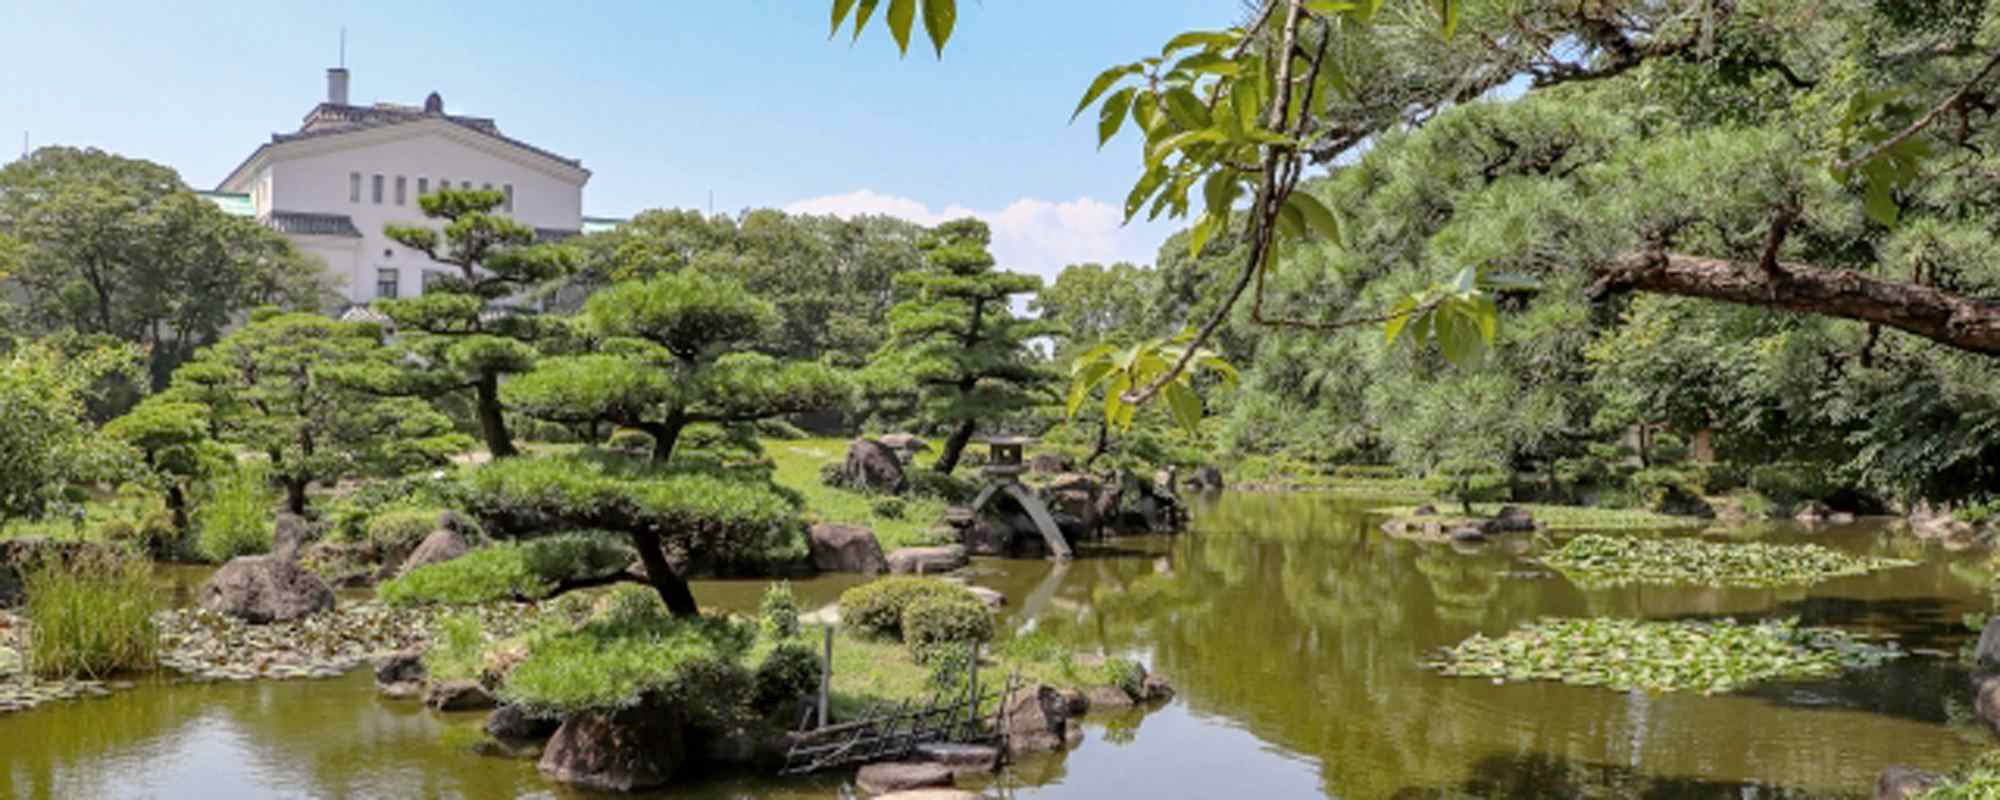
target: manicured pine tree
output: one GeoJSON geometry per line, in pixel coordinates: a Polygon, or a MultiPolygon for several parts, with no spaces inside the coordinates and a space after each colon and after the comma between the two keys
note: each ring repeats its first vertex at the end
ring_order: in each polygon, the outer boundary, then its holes
{"type": "Polygon", "coordinates": [[[969,218],[942,223],[924,244],[926,269],[897,275],[896,282],[907,298],[890,311],[891,339],[878,356],[869,382],[878,395],[914,394],[914,413],[925,423],[950,431],[934,467],[941,473],[953,472],[980,423],[1050,401],[1057,377],[1040,366],[1026,344],[1031,338],[1061,333],[1059,327],[1040,320],[1018,317],[1008,307],[1011,296],[1039,291],[1042,282],[1037,277],[996,270],[986,223],[969,218]]]}
{"type": "Polygon", "coordinates": [[[465,436],[452,432],[450,420],[421,399],[375,394],[367,377],[392,364],[399,354],[383,345],[379,325],[335,321],[318,314],[257,312],[249,324],[202,351],[174,373],[171,391],[181,399],[205,404],[216,440],[268,456],[272,474],[285,487],[287,508],[294,513],[305,512],[308,486],[358,476],[399,474],[441,463],[470,444],[465,436]]]}
{"type": "Polygon", "coordinates": [[[391,384],[397,392],[431,396],[454,391],[471,390],[483,441],[495,459],[518,454],[505,420],[500,391],[502,376],[529,371],[540,356],[533,343],[552,334],[556,322],[500,302],[574,270],[574,258],[564,247],[537,243],[534,229],[494,212],[506,200],[502,192],[447,189],[418,198],[425,217],[443,222],[442,231],[427,227],[390,225],[384,230],[389,237],[450,268],[448,274],[426,281],[421,297],[377,300],[376,307],[396,323],[400,345],[414,354],[391,384]]]}
{"type": "Polygon", "coordinates": [[[772,304],[749,295],[736,282],[688,270],[643,281],[622,282],[589,298],[580,324],[603,344],[599,353],[548,358],[533,372],[510,381],[502,394],[509,406],[536,418],[572,424],[608,422],[643,431],[654,439],[653,461],[667,463],[686,426],[697,423],[737,423],[839,407],[852,391],[847,379],[837,370],[815,362],[784,360],[744,349],[764,339],[781,323],[772,304]]]}

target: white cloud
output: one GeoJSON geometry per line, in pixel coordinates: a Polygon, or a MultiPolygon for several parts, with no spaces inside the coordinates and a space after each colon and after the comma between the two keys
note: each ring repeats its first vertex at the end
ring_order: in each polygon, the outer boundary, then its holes
{"type": "Polygon", "coordinates": [[[848,217],[867,214],[888,215],[931,226],[950,219],[974,215],[988,223],[993,233],[992,251],[1001,268],[1054,279],[1064,266],[1075,263],[1128,261],[1139,264],[1152,264],[1161,243],[1177,226],[1140,220],[1123,227],[1119,208],[1085,196],[1064,203],[1024,197],[996,210],[975,209],[953,204],[937,210],[918,200],[862,189],[854,192],[806,199],[785,206],[787,212],[848,217]]]}

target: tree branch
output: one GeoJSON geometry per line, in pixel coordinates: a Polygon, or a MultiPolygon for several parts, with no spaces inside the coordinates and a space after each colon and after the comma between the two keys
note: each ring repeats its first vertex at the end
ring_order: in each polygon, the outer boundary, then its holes
{"type": "Polygon", "coordinates": [[[2000,66],[2000,50],[1996,50],[1994,54],[1974,76],[1941,102],[1901,131],[1864,150],[1853,158],[1835,163],[1836,170],[1845,172],[1880,155],[1934,124],[1945,113],[1965,100],[1973,88],[1984,80],[2000,66]]]}
{"type": "Polygon", "coordinates": [[[2000,356],[2000,302],[1946,292],[1926,286],[1882,280],[1862,273],[1786,263],[1775,274],[1757,263],[1656,252],[1628,254],[1593,269],[1600,277],[1592,292],[1635,290],[1715,300],[1749,306],[1780,309],[1872,323],[1910,333],[1960,350],[2000,356]]]}

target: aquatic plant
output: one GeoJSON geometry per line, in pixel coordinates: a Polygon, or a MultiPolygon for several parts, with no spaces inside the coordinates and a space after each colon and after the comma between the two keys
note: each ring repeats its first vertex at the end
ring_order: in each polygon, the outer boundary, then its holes
{"type": "Polygon", "coordinates": [[[195,519],[198,530],[197,548],[204,557],[219,562],[240,556],[265,553],[272,547],[274,528],[273,502],[275,498],[268,485],[269,470],[259,462],[244,462],[219,471],[208,481],[197,504],[195,519]]]}
{"type": "Polygon", "coordinates": [[[107,551],[88,551],[66,558],[51,557],[28,569],[23,577],[26,596],[26,614],[31,623],[25,654],[26,668],[36,676],[48,678],[102,677],[114,673],[152,668],[158,659],[159,641],[153,615],[161,605],[152,582],[150,565],[143,560],[107,551]]]}
{"type": "Polygon", "coordinates": [[[432,646],[424,652],[423,660],[427,673],[435,680],[443,681],[476,678],[479,673],[486,640],[483,627],[477,615],[461,612],[448,615],[438,620],[432,638],[432,646]]]}
{"type": "Polygon", "coordinates": [[[1869,644],[1837,629],[1800,627],[1796,619],[1746,624],[1727,619],[1716,621],[1649,621],[1611,618],[1549,618],[1530,623],[1496,639],[1477,634],[1440,654],[1425,665],[1447,676],[1494,678],[1505,681],[1551,681],[1619,690],[1729,692],[1761,681],[1830,677],[1844,670],[1872,667],[1904,655],[1899,649],[1869,644]]]}
{"type": "Polygon", "coordinates": [[[1914,800],[1992,800],[2000,797],[2000,752],[1989,752],[1944,777],[1943,781],[1917,796],[1914,800]]]}
{"type": "Polygon", "coordinates": [[[1720,543],[1684,538],[1647,538],[1582,535],[1541,559],[1549,566],[1559,570],[1582,587],[1595,588],[1637,583],[1690,583],[1755,587],[1808,584],[1834,577],[1859,575],[1877,570],[1913,566],[1916,561],[1851,555],[1813,544],[1720,543]]]}

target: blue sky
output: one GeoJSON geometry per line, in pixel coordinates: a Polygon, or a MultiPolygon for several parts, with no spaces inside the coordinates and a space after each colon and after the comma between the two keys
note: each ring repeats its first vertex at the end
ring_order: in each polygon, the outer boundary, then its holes
{"type": "Polygon", "coordinates": [[[197,188],[209,188],[273,131],[290,130],[324,94],[324,69],[335,64],[340,28],[346,26],[353,102],[416,102],[435,89],[454,113],[490,116],[509,134],[582,161],[595,173],[585,193],[586,213],[619,216],[654,207],[707,207],[711,190],[718,212],[766,206],[838,213],[888,211],[926,223],[968,211],[990,219],[1003,266],[1051,275],[1064,261],[1128,258],[1147,262],[1172,225],[1117,227],[1115,208],[1137,174],[1136,141],[1128,137],[1098,152],[1091,120],[1066,121],[1088,79],[1104,66],[1149,54],[1175,32],[1233,24],[1239,4],[1231,0],[962,0],[958,31],[941,62],[926,49],[899,60],[879,19],[857,46],[827,39],[827,0],[436,4],[333,0],[319,3],[16,3],[0,32],[0,147],[11,158],[25,130],[34,144],[88,145],[168,164],[197,188]]]}

